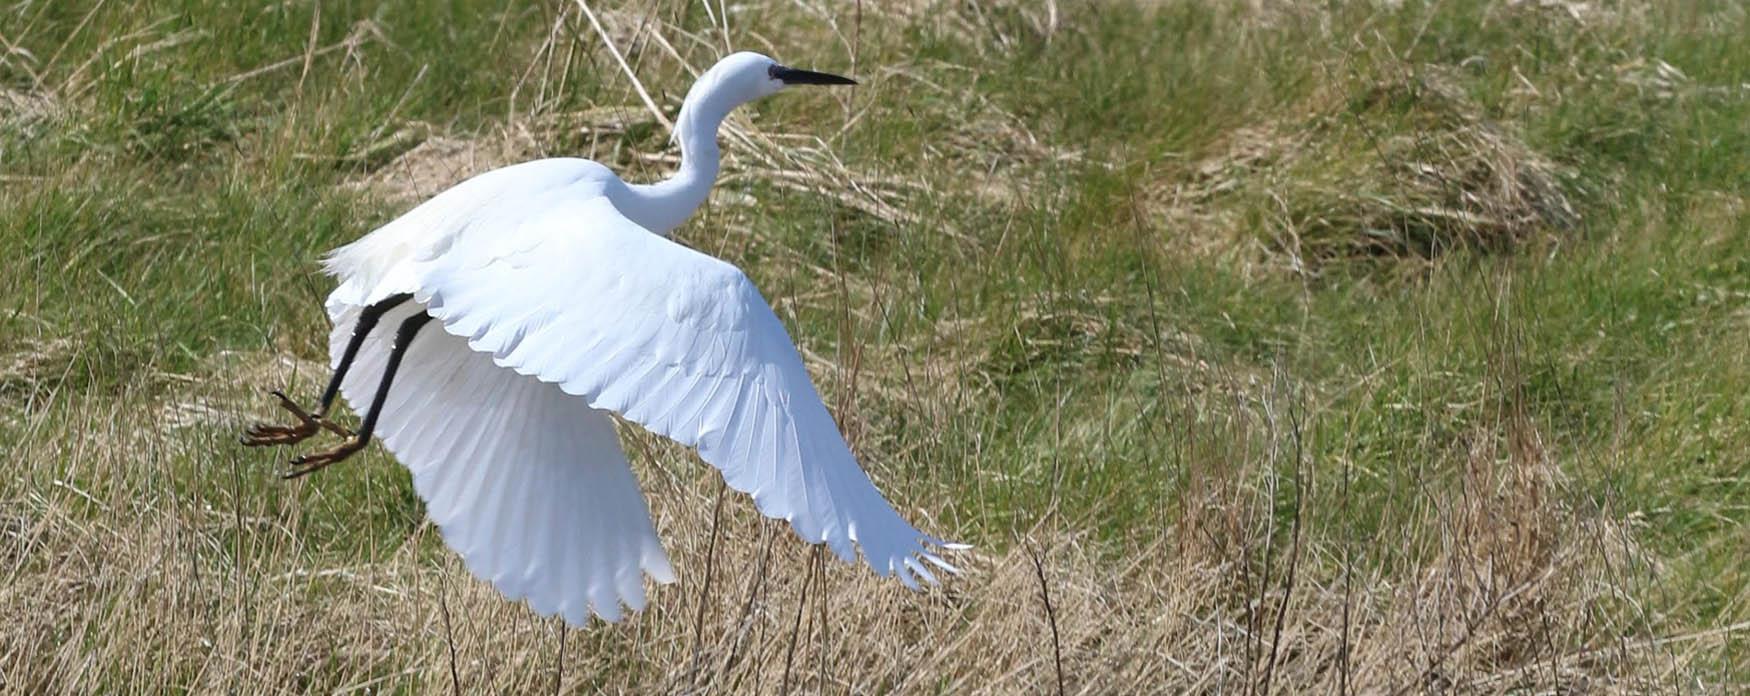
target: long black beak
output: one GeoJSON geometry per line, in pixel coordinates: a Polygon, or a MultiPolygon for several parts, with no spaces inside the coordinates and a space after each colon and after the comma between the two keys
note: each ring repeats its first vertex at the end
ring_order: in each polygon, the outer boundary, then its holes
{"type": "Polygon", "coordinates": [[[854,85],[858,84],[855,80],[842,76],[826,73],[786,67],[779,65],[773,65],[770,69],[770,76],[788,85],[854,85]]]}

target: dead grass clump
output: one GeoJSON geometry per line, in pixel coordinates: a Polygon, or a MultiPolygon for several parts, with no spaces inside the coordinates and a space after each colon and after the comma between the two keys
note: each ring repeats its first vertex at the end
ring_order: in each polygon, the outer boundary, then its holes
{"type": "Polygon", "coordinates": [[[609,163],[665,163],[662,154],[650,155],[631,146],[652,143],[657,121],[638,106],[599,106],[579,111],[542,113],[475,136],[446,135],[426,123],[408,122],[341,157],[337,165],[354,167],[359,173],[345,184],[351,189],[368,191],[391,203],[417,203],[484,171],[548,156],[586,157],[609,163]]]}
{"type": "Polygon", "coordinates": [[[188,375],[164,375],[170,380],[181,384],[183,388],[168,390],[165,400],[158,404],[157,415],[159,423],[168,428],[237,428],[247,424],[246,416],[276,417],[282,414],[264,394],[266,390],[279,389],[292,393],[302,390],[320,390],[328,377],[328,365],[320,360],[300,358],[289,353],[261,351],[220,351],[202,361],[200,373],[204,375],[225,375],[237,383],[249,387],[244,391],[190,392],[186,386],[200,383],[202,378],[188,375]]]}
{"type": "MultiPolygon", "coordinates": [[[[463,692],[587,691],[689,693],[1015,693],[1051,691],[1061,678],[1067,693],[1171,693],[1239,690],[1330,691],[1344,684],[1357,693],[1542,691],[1584,684],[1594,693],[1632,693],[1683,665],[1683,656],[1650,661],[1633,642],[1603,669],[1581,658],[1592,644],[1578,631],[1587,589],[1599,593],[1605,573],[1582,545],[1561,547],[1529,582],[1509,583],[1457,555],[1437,558],[1403,586],[1363,570],[1348,578],[1327,573],[1252,575],[1250,601],[1228,603],[1243,566],[1184,562],[1163,543],[1118,550],[1079,536],[1041,530],[995,554],[960,557],[970,574],[941,591],[916,595],[802,547],[780,523],[757,520],[747,506],[731,500],[713,544],[709,483],[670,507],[663,530],[686,581],[653,591],[653,607],[621,624],[568,632],[503,600],[446,554],[428,562],[416,548],[435,542],[427,528],[400,551],[342,568],[299,553],[294,509],[261,511],[288,527],[231,552],[216,543],[230,535],[229,518],[188,516],[163,507],[81,520],[78,514],[58,513],[58,547],[35,552],[0,597],[8,628],[0,642],[9,655],[11,685],[55,691],[153,682],[198,690],[249,690],[299,684],[323,690],[376,686],[448,691],[452,675],[463,692]],[[1536,615],[1518,619],[1506,605],[1538,608],[1536,615]]],[[[1308,547],[1308,558],[1335,556],[1335,549],[1308,547]]]]}
{"type": "MultiPolygon", "coordinates": [[[[375,452],[321,476],[286,485],[273,477],[276,452],[257,456],[234,449],[222,418],[194,427],[164,427],[166,409],[78,400],[40,423],[54,430],[21,454],[26,480],[0,480],[0,627],[6,687],[25,693],[120,690],[145,684],[196,691],[383,689],[474,692],[849,693],[1018,693],[1063,690],[1081,694],[1243,691],[1392,693],[1442,691],[1501,693],[1586,687],[1591,693],[1633,693],[1680,676],[1726,634],[1647,639],[1644,626],[1621,623],[1619,605],[1641,593],[1624,579],[1649,576],[1631,530],[1604,515],[1568,507],[1552,458],[1530,425],[1486,429],[1475,437],[1457,481],[1409,493],[1427,500],[1418,517],[1363,539],[1321,525],[1310,511],[1344,505],[1336,486],[1298,458],[1285,418],[1263,392],[1242,396],[1263,415],[1199,428],[1203,440],[1231,439],[1252,449],[1186,448],[1209,484],[1187,494],[1186,515],[1123,543],[1084,534],[1093,523],[1053,521],[953,558],[968,571],[939,590],[916,594],[801,544],[783,523],[764,519],[683,449],[639,433],[625,440],[682,583],[652,589],[650,608],[616,625],[574,631],[535,617],[469,575],[428,524],[376,528],[364,549],[334,551],[336,529],[311,522],[325,515],[356,525],[406,493],[392,488],[341,512],[322,510],[394,463],[375,452]],[[103,472],[98,489],[63,483],[69,472],[103,472]],[[99,446],[67,433],[118,434],[126,446],[99,446]]],[[[236,354],[221,378],[192,382],[165,402],[266,411],[257,388],[301,378],[306,364],[236,354]]],[[[918,503],[884,479],[906,516],[953,539],[967,532],[927,513],[942,501],[918,503]]]]}
{"type": "Polygon", "coordinates": [[[60,102],[52,96],[42,92],[0,88],[0,129],[11,130],[29,134],[36,129],[38,125],[56,119],[63,111],[60,102]]]}
{"type": "Polygon", "coordinates": [[[391,202],[406,203],[422,201],[474,175],[519,161],[523,150],[508,138],[490,138],[470,139],[421,135],[407,129],[396,133],[384,147],[403,150],[380,167],[369,171],[362,177],[349,183],[352,187],[368,190],[391,202]]]}
{"type": "MultiPolygon", "coordinates": [[[[71,338],[59,337],[45,339],[25,337],[11,342],[0,351],[0,404],[6,404],[21,396],[26,396],[63,377],[76,359],[79,347],[71,338]]],[[[18,399],[19,405],[23,406],[23,399],[18,399]]]]}
{"type": "MultiPolygon", "coordinates": [[[[1337,558],[1341,550],[1322,541],[1302,549],[1298,576],[1281,547],[1272,568],[1257,545],[1246,550],[1253,563],[1190,561],[1163,540],[1121,552],[1085,537],[1040,529],[996,555],[969,558],[970,577],[933,596],[896,593],[862,574],[830,562],[818,567],[777,528],[776,551],[769,536],[725,532],[718,568],[754,568],[754,574],[718,576],[714,591],[724,596],[707,606],[692,670],[670,674],[664,689],[694,693],[753,690],[992,693],[1052,691],[1061,679],[1067,693],[1164,693],[1251,690],[1296,693],[1347,688],[1363,694],[1443,690],[1490,693],[1586,686],[1597,693],[1633,693],[1681,666],[1686,658],[1661,654],[1656,661],[1633,647],[1605,673],[1575,656],[1594,643],[1597,627],[1588,625],[1590,603],[1614,594],[1613,571],[1591,534],[1604,528],[1573,527],[1582,533],[1539,554],[1507,558],[1473,544],[1492,533],[1448,528],[1429,543],[1446,546],[1401,584],[1364,570],[1350,578],[1315,560],[1337,558]],[[1491,564],[1522,563],[1524,568],[1500,573],[1491,564]]],[[[710,536],[701,529],[682,537],[694,541],[710,536]]]]}
{"type": "Polygon", "coordinates": [[[1236,191],[1258,211],[1249,223],[1267,228],[1272,248],[1289,255],[1292,268],[1313,272],[1339,261],[1429,261],[1460,247],[1503,253],[1561,233],[1577,224],[1578,216],[1564,189],[1562,169],[1502,125],[1484,117],[1479,107],[1438,69],[1430,67],[1398,80],[1372,85],[1298,127],[1253,129],[1231,139],[1232,147],[1196,166],[1192,198],[1209,201],[1236,191]]]}
{"type": "Polygon", "coordinates": [[[1048,185],[1048,178],[1058,167],[1079,165],[1087,158],[1082,150],[1057,143],[1048,138],[1041,139],[1023,120],[973,91],[972,102],[961,107],[965,117],[941,136],[946,163],[958,171],[967,170],[980,174],[949,182],[963,188],[980,202],[1002,210],[1025,209],[1052,211],[1061,207],[1066,193],[1048,185]]]}
{"type": "Polygon", "coordinates": [[[350,154],[344,161],[358,167],[360,175],[347,182],[347,188],[371,192],[387,202],[402,204],[419,202],[477,174],[524,160],[537,149],[527,131],[506,129],[478,138],[451,137],[437,134],[426,124],[413,123],[397,129],[350,154]]]}

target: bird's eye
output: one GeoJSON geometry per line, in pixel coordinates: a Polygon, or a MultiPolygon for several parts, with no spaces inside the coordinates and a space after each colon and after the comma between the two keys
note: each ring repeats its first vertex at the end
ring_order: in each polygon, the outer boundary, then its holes
{"type": "Polygon", "coordinates": [[[775,80],[781,80],[780,74],[784,69],[782,65],[775,63],[773,63],[768,66],[768,78],[775,80]]]}

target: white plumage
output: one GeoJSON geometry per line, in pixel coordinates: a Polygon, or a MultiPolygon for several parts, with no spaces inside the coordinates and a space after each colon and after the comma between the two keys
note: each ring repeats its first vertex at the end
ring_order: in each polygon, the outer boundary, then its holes
{"type": "MultiPolygon", "coordinates": [[[[642,574],[664,583],[675,579],[617,439],[609,412],[692,447],[736,490],[752,494],[761,513],[790,521],[799,536],[853,562],[859,553],[878,574],[894,574],[909,587],[937,580],[926,564],[955,572],[932,548],[958,548],[919,532],[892,509],[862,471],[817,393],[784,327],[753,284],[734,266],[671,241],[664,236],[701,204],[717,172],[716,130],[731,108],[792,83],[833,84],[827,75],[784,68],[763,56],[740,52],[718,63],[692,88],[678,121],[684,163],[673,179],[647,186],[627,185],[600,164],[578,159],[541,160],[487,172],[452,188],[329,257],[327,268],[341,283],[327,300],[336,367],[363,308],[402,293],[413,297],[382,315],[385,328],[424,311],[435,320],[411,342],[380,411],[376,432],[412,476],[430,516],[473,573],[541,613],[582,625],[590,612],[610,622],[645,603],[642,574]]],[[[340,390],[362,414],[385,371],[395,332],[381,328],[365,338],[340,390]]]]}

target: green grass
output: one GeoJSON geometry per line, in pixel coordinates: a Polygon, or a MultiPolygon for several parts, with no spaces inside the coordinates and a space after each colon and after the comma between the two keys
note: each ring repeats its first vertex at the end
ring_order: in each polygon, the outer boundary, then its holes
{"type": "MultiPolygon", "coordinates": [[[[1569,557],[1596,559],[1532,621],[1484,611],[1492,655],[1437,639],[1404,663],[1479,690],[1546,687],[1580,675],[1597,687],[1729,690],[1750,677],[1741,627],[1750,617],[1750,579],[1742,570],[1750,512],[1750,215],[1750,21],[1734,2],[1584,4],[1583,11],[1467,1],[1239,11],[1192,2],[1061,4],[1057,27],[1031,3],[949,4],[924,11],[829,6],[832,21],[788,3],[752,3],[730,15],[729,43],[861,77],[857,91],[783,95],[746,110],[758,132],[818,136],[845,167],[778,158],[808,185],[785,187],[734,144],[723,197],[677,237],[744,267],[815,360],[816,378],[882,488],[997,560],[1074,540],[1103,562],[1192,563],[1229,579],[1190,614],[1249,622],[1285,576],[1283,555],[1305,547],[1298,582],[1341,590],[1356,581],[1387,595],[1468,552],[1531,578],[1569,557]],[[887,191],[888,216],[831,196],[837,176],[887,191]],[[1564,661],[1624,641],[1653,657],[1564,661]]],[[[403,471],[376,456],[290,487],[274,478],[275,456],[231,445],[238,423],[266,413],[258,388],[317,389],[326,346],[319,255],[391,219],[410,204],[354,184],[393,167],[403,127],[488,143],[529,132],[522,155],[591,155],[638,179],[660,176],[665,167],[631,156],[666,146],[661,128],[591,129],[594,108],[644,120],[631,86],[573,3],[282,2],[263,8],[188,2],[22,3],[0,12],[0,450],[0,562],[9,583],[0,688],[264,685],[243,670],[221,680],[183,660],[134,662],[91,621],[154,625],[116,605],[129,591],[102,583],[54,595],[73,557],[107,553],[104,528],[153,530],[188,556],[182,581],[231,572],[209,607],[258,606],[247,573],[378,568],[407,553],[449,587],[471,582],[431,532],[403,471]],[[84,639],[92,677],[55,676],[51,644],[84,639]],[[158,417],[194,399],[224,413],[174,428],[158,417]],[[44,616],[26,593],[46,593],[87,623],[44,616]]],[[[709,64],[724,42],[702,3],[660,3],[606,12],[639,77],[672,114],[690,73],[636,28],[658,31],[697,68],[709,64]]],[[[354,648],[285,690],[331,690],[363,678],[419,676],[407,690],[443,687],[443,650],[365,659],[374,644],[455,642],[411,628],[383,639],[340,634],[354,648]]],[[[578,691],[658,688],[685,667],[647,652],[655,634],[592,630],[588,662],[566,672],[578,691]]],[[[642,475],[651,498],[677,494],[655,471],[712,495],[711,479],[681,451],[661,447],[642,475]]],[[[355,597],[315,581],[240,632],[285,630],[283,612],[320,622],[326,596],[355,597]]],[[[1002,560],[955,581],[970,602],[933,611],[979,613],[1002,560]]],[[[1176,660],[1253,683],[1269,670],[1246,653],[1242,664],[1180,653],[1176,660]]],[[[351,603],[350,620],[400,625],[383,601],[351,603]]],[[[1089,664],[1074,682],[1102,692],[1133,682],[1089,664]]],[[[511,653],[481,647],[482,683],[527,687],[491,669],[511,653]]],[[[1047,688],[1049,673],[1018,669],[989,689],[1047,688]]],[[[140,656],[167,649],[163,631],[130,629],[140,656]]],[[[1332,683],[1334,670],[1308,667],[1294,689],[1332,683]]],[[[697,600],[733,617],[744,595],[697,600]]],[[[949,643],[956,629],[925,620],[919,634],[949,643]]],[[[771,600],[779,631],[792,631],[785,595],[771,600]]],[[[709,521],[710,511],[680,507],[677,526],[709,521]]],[[[264,653],[207,657],[229,671],[264,653]]],[[[1068,647],[1070,664],[1101,649],[1092,640],[1068,647]]],[[[752,559],[757,537],[728,539],[752,559]]]]}

